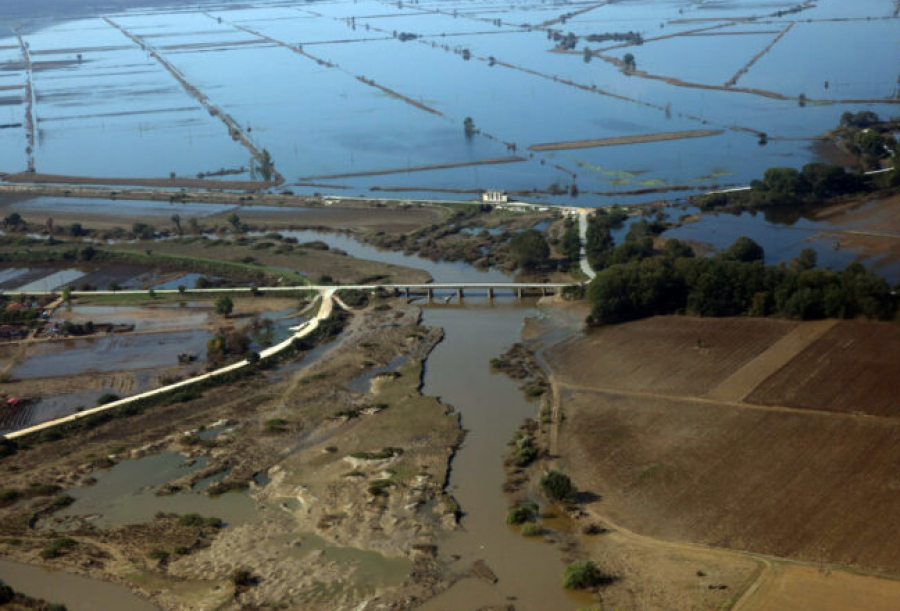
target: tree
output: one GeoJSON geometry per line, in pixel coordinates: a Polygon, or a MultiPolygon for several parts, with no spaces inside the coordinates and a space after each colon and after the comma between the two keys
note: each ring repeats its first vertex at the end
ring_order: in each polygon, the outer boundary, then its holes
{"type": "Polygon", "coordinates": [[[885,147],[886,143],[885,138],[879,133],[871,129],[866,129],[856,134],[853,144],[855,149],[865,158],[872,160],[877,160],[886,155],[885,147]]]}
{"type": "Polygon", "coordinates": [[[761,246],[749,237],[743,236],[737,239],[730,247],[721,253],[721,259],[728,261],[746,262],[761,261],[764,259],[764,251],[761,246]]]}
{"type": "Polygon", "coordinates": [[[151,225],[141,222],[137,222],[132,225],[132,233],[136,235],[139,239],[146,240],[152,240],[155,236],[155,228],[151,225]]]}
{"type": "Polygon", "coordinates": [[[180,215],[176,213],[171,216],[171,220],[175,226],[177,232],[179,236],[183,236],[183,229],[181,223],[181,219],[180,215]]]}
{"type": "Polygon", "coordinates": [[[240,231],[240,217],[236,213],[232,212],[226,217],[226,221],[233,226],[235,231],[240,231]]]}
{"type": "Polygon", "coordinates": [[[201,233],[201,229],[197,218],[193,217],[188,220],[188,229],[192,234],[197,235],[201,233]]]}
{"type": "Polygon", "coordinates": [[[85,236],[87,232],[83,228],[81,224],[77,222],[70,224],[67,230],[68,235],[72,237],[80,237],[85,236]]]}
{"type": "Polygon", "coordinates": [[[9,228],[16,229],[20,227],[26,223],[19,213],[15,212],[4,218],[3,223],[5,227],[9,228]]]}
{"type": "Polygon", "coordinates": [[[215,309],[217,314],[228,317],[232,313],[234,305],[232,299],[226,295],[222,295],[216,299],[215,304],[215,309]]]}
{"type": "Polygon", "coordinates": [[[572,262],[578,261],[580,256],[581,244],[578,226],[574,221],[567,220],[564,234],[561,243],[561,249],[566,259],[572,262]]]}
{"type": "Polygon", "coordinates": [[[549,245],[541,232],[533,229],[529,229],[516,234],[510,241],[510,252],[517,265],[524,269],[534,269],[544,265],[549,257],[550,253],[549,245]]]}
{"type": "Polygon", "coordinates": [[[817,266],[817,255],[816,251],[810,248],[807,248],[802,250],[798,257],[792,260],[790,265],[793,270],[800,271],[804,271],[816,268],[817,266]]]}
{"type": "Polygon", "coordinates": [[[180,295],[184,295],[186,293],[187,287],[184,285],[179,285],[177,288],[178,291],[180,295]]]}
{"type": "Polygon", "coordinates": [[[64,303],[67,304],[71,303],[71,286],[65,286],[62,290],[61,297],[64,303]]]}
{"type": "Polygon", "coordinates": [[[603,576],[594,562],[590,560],[574,561],[565,567],[563,575],[563,587],[567,589],[586,589],[594,587],[600,584],[603,580],[603,576]]]}
{"type": "Polygon", "coordinates": [[[894,186],[900,186],[900,146],[898,146],[892,158],[892,163],[893,171],[891,174],[891,184],[894,186]]]}
{"type": "Polygon", "coordinates": [[[576,490],[569,477],[564,474],[554,470],[551,470],[542,476],[540,483],[543,493],[550,499],[556,501],[566,501],[571,499],[576,490]]]}
{"type": "Polygon", "coordinates": [[[623,67],[626,72],[634,72],[636,69],[636,61],[635,56],[631,53],[627,53],[622,57],[623,67]]]}
{"type": "Polygon", "coordinates": [[[268,150],[264,148],[260,155],[259,162],[259,172],[263,179],[268,182],[272,180],[274,169],[272,158],[268,150]]]}
{"type": "Polygon", "coordinates": [[[466,117],[463,123],[465,133],[468,137],[478,132],[475,127],[474,120],[470,117],[466,117]]]}

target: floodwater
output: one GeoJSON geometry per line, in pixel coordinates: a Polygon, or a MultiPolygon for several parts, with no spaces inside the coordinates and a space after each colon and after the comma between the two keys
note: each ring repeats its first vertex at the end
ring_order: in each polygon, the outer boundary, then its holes
{"type": "Polygon", "coordinates": [[[863,263],[873,272],[882,276],[892,285],[900,283],[900,261],[890,258],[872,257],[850,248],[840,248],[836,246],[841,236],[830,233],[844,228],[827,221],[817,221],[788,213],[786,218],[779,218],[777,210],[767,214],[756,212],[705,214],[698,220],[664,232],[664,237],[706,243],[717,251],[727,248],[738,238],[744,236],[751,238],[764,248],[766,264],[775,264],[795,258],[806,248],[816,251],[818,267],[841,271],[853,262],[863,263]]]}
{"type": "Polygon", "coordinates": [[[64,604],[69,611],[158,611],[158,608],[132,593],[126,587],[60,571],[0,560],[0,577],[4,583],[23,593],[34,597],[47,599],[54,603],[64,604]]]}
{"type": "Polygon", "coordinates": [[[900,49],[893,0],[813,0],[798,13],[775,14],[797,5],[793,0],[739,0],[732,2],[634,0],[601,5],[563,20],[574,8],[529,0],[513,5],[437,0],[413,6],[367,0],[352,3],[330,0],[309,5],[273,2],[146,9],[50,24],[27,24],[22,33],[34,65],[26,70],[16,37],[0,35],[2,84],[16,87],[0,107],[0,171],[20,171],[27,166],[24,84],[34,82],[35,168],[38,172],[91,176],[192,176],[213,172],[212,179],[249,179],[252,151],[229,133],[230,124],[258,150],[267,149],[292,190],[368,194],[410,197],[434,195],[433,189],[501,188],[524,191],[577,183],[581,193],[576,203],[569,195],[535,198],[590,206],[645,201],[660,195],[623,193],[641,188],[691,185],[702,191],[712,175],[729,184],[745,184],[773,165],[799,166],[817,158],[808,141],[835,126],[844,111],[872,110],[886,116],[896,113],[898,86],[893,58],[900,49]],[[699,129],[724,129],[718,136],[681,141],[533,153],[527,147],[539,143],[699,129]],[[587,36],[630,31],[642,34],[644,44],[622,47],[615,41],[590,42],[587,36]],[[609,60],[633,53],[639,68],[661,79],[625,74],[609,60]],[[581,36],[571,53],[558,53],[547,29],[581,36]],[[524,157],[516,163],[477,165],[477,161],[514,155],[524,157]],[[761,147],[749,129],[769,133],[769,145],[761,147]],[[461,124],[470,116],[479,132],[467,137],[461,124]],[[798,94],[829,103],[798,106],[798,94]],[[736,74],[739,91],[721,89],[736,74]],[[460,167],[408,170],[443,164],[466,164],[460,167]],[[371,170],[388,172],[380,175],[342,176],[371,170]],[[584,48],[601,53],[585,61],[584,48]],[[399,33],[416,35],[414,40],[400,41],[399,33]]]}
{"type": "Polygon", "coordinates": [[[228,525],[242,524],[254,514],[255,503],[247,494],[240,492],[230,492],[213,498],[195,491],[185,491],[170,495],[156,495],[154,489],[177,478],[185,476],[206,466],[207,457],[199,457],[192,465],[187,465],[185,457],[176,453],[163,453],[132,460],[124,461],[107,470],[97,470],[92,475],[97,481],[94,485],[70,489],[66,492],[77,500],[54,516],[58,517],[75,516],[88,516],[100,527],[104,527],[143,523],[152,519],[157,512],[184,514],[197,513],[205,517],[219,517],[228,525]]]}
{"type": "Polygon", "coordinates": [[[472,302],[464,307],[430,307],[424,309],[423,324],[445,328],[445,337],[427,359],[422,393],[438,397],[444,402],[455,407],[462,417],[462,426],[467,432],[463,445],[453,459],[448,490],[459,503],[464,514],[461,531],[448,536],[440,546],[442,559],[457,553],[461,558],[452,564],[453,569],[464,573],[475,560],[483,559],[500,580],[492,586],[473,578],[467,578],[420,608],[424,611],[439,611],[507,604],[514,597],[516,610],[525,611],[567,611],[590,605],[590,597],[565,591],[561,586],[563,564],[560,552],[541,537],[524,537],[504,524],[508,505],[502,490],[505,475],[502,463],[508,448],[506,444],[525,419],[537,415],[537,403],[529,402],[519,388],[520,383],[490,369],[488,361],[519,341],[524,320],[539,313],[536,308],[497,301],[494,306],[472,302]]]}
{"type": "Polygon", "coordinates": [[[90,372],[108,372],[166,367],[177,364],[177,354],[182,352],[205,354],[206,343],[211,334],[208,330],[196,329],[167,333],[157,333],[142,335],[130,335],[126,334],[84,339],[69,339],[38,344],[26,361],[14,367],[11,373],[21,379],[44,377],[50,372],[55,376],[75,375],[90,372]]]}
{"type": "Polygon", "coordinates": [[[465,281],[474,282],[511,282],[512,277],[497,269],[479,270],[465,262],[435,261],[413,254],[407,254],[398,251],[384,250],[358,241],[349,235],[336,233],[311,231],[279,231],[282,236],[296,238],[299,243],[318,241],[326,243],[330,248],[342,250],[352,257],[427,271],[435,281],[448,283],[465,281]]]}

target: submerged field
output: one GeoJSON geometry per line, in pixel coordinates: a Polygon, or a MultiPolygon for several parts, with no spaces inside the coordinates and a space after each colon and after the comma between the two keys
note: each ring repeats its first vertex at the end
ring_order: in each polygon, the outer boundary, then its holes
{"type": "MultiPolygon", "coordinates": [[[[567,202],[574,184],[584,201],[602,203],[617,192],[674,187],[702,192],[716,184],[744,184],[773,165],[800,165],[816,158],[809,144],[837,123],[842,112],[869,109],[889,116],[897,106],[897,73],[891,61],[872,61],[896,51],[894,1],[876,0],[850,5],[833,0],[817,0],[801,5],[746,0],[718,10],[703,2],[654,2],[650,0],[574,5],[463,3],[432,1],[410,5],[369,0],[361,2],[203,4],[191,7],[130,9],[89,18],[27,19],[0,39],[0,173],[35,170],[16,179],[123,181],[137,179],[161,187],[198,179],[237,186],[280,177],[292,191],[364,194],[371,190],[420,197],[436,190],[469,191],[494,187],[567,202]],[[620,66],[627,52],[635,57],[636,68],[626,73],[620,66]],[[260,170],[263,150],[271,153],[272,171],[260,170]],[[467,134],[462,125],[468,116],[475,126],[467,134]],[[770,140],[765,147],[756,142],[764,131],[770,140]]],[[[640,201],[649,195],[635,194],[617,200],[640,201]]]]}

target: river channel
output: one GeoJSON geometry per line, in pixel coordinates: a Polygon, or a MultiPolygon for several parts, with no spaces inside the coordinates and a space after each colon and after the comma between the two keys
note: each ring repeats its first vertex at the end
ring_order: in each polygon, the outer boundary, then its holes
{"type": "MultiPolygon", "coordinates": [[[[590,601],[570,595],[561,588],[562,557],[557,548],[540,537],[525,538],[504,523],[508,502],[502,492],[504,477],[502,464],[507,442],[524,419],[535,416],[538,404],[527,401],[517,382],[490,370],[489,361],[520,339],[525,319],[541,315],[533,300],[519,302],[510,296],[500,296],[492,302],[483,297],[467,297],[462,304],[424,306],[423,324],[444,328],[445,338],[427,359],[423,393],[439,397],[461,414],[463,427],[467,430],[465,442],[453,460],[449,487],[464,512],[461,530],[447,537],[440,545],[442,558],[447,559],[451,571],[464,573],[474,560],[483,560],[496,573],[499,583],[492,585],[468,577],[421,608],[426,611],[472,608],[515,601],[519,610],[574,609],[590,601]]],[[[0,563],[0,578],[24,593],[65,604],[71,610],[113,611],[154,608],[120,586],[40,568],[5,562],[0,563]]],[[[439,282],[467,274],[471,278],[484,277],[468,265],[437,263],[401,253],[389,253],[393,263],[426,269],[439,282]]],[[[339,244],[358,256],[388,254],[345,238],[339,244]]],[[[495,280],[508,278],[496,270],[488,275],[495,280]]],[[[186,495],[184,512],[196,510],[186,495]]],[[[315,236],[333,244],[336,235],[315,236]]],[[[193,496],[208,502],[202,494],[193,496]]]]}

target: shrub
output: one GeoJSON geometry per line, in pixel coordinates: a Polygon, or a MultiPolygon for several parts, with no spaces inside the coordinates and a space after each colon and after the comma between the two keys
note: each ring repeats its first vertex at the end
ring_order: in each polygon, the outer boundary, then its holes
{"type": "Polygon", "coordinates": [[[67,494],[62,494],[55,497],[53,501],[53,508],[60,509],[66,507],[74,503],[75,499],[71,496],[67,494]]]}
{"type": "Polygon", "coordinates": [[[392,481],[388,479],[378,479],[369,483],[368,490],[369,493],[375,496],[387,495],[387,489],[394,485],[392,481]]]}
{"type": "Polygon", "coordinates": [[[584,589],[591,588],[599,584],[602,580],[602,575],[599,569],[593,561],[589,560],[571,562],[564,570],[563,577],[563,587],[567,589],[584,589]]]}
{"type": "Polygon", "coordinates": [[[167,551],[157,548],[155,548],[147,554],[150,559],[160,561],[158,562],[163,562],[168,559],[169,555],[167,551]]]}
{"type": "Polygon", "coordinates": [[[65,537],[55,539],[47,544],[42,550],[40,554],[42,558],[47,559],[55,558],[64,554],[69,550],[77,545],[77,541],[70,538],[65,537]]]}
{"type": "Polygon", "coordinates": [[[566,501],[571,499],[576,490],[569,477],[557,471],[552,470],[542,476],[540,483],[543,493],[550,499],[556,501],[566,501]]]}
{"type": "Polygon", "coordinates": [[[538,514],[538,507],[535,503],[527,502],[512,508],[508,511],[506,519],[507,524],[514,525],[522,524],[535,521],[538,514]]]}
{"type": "Polygon", "coordinates": [[[97,406],[101,406],[119,400],[120,397],[118,395],[111,393],[103,393],[97,400],[97,406]]]}
{"type": "Polygon", "coordinates": [[[356,452],[351,454],[351,457],[358,459],[371,460],[382,460],[392,458],[403,454],[404,450],[401,448],[388,446],[377,452],[356,452]]]}
{"type": "Polygon", "coordinates": [[[520,533],[524,536],[539,536],[543,534],[543,527],[537,524],[533,523],[527,523],[522,525],[520,533]]]}
{"type": "Polygon", "coordinates": [[[246,587],[255,585],[259,579],[255,577],[249,569],[236,569],[232,575],[231,580],[235,587],[239,589],[246,587]]]}
{"type": "Polygon", "coordinates": [[[282,433],[286,431],[287,420],[279,418],[265,420],[264,424],[266,431],[270,433],[282,433]]]}

